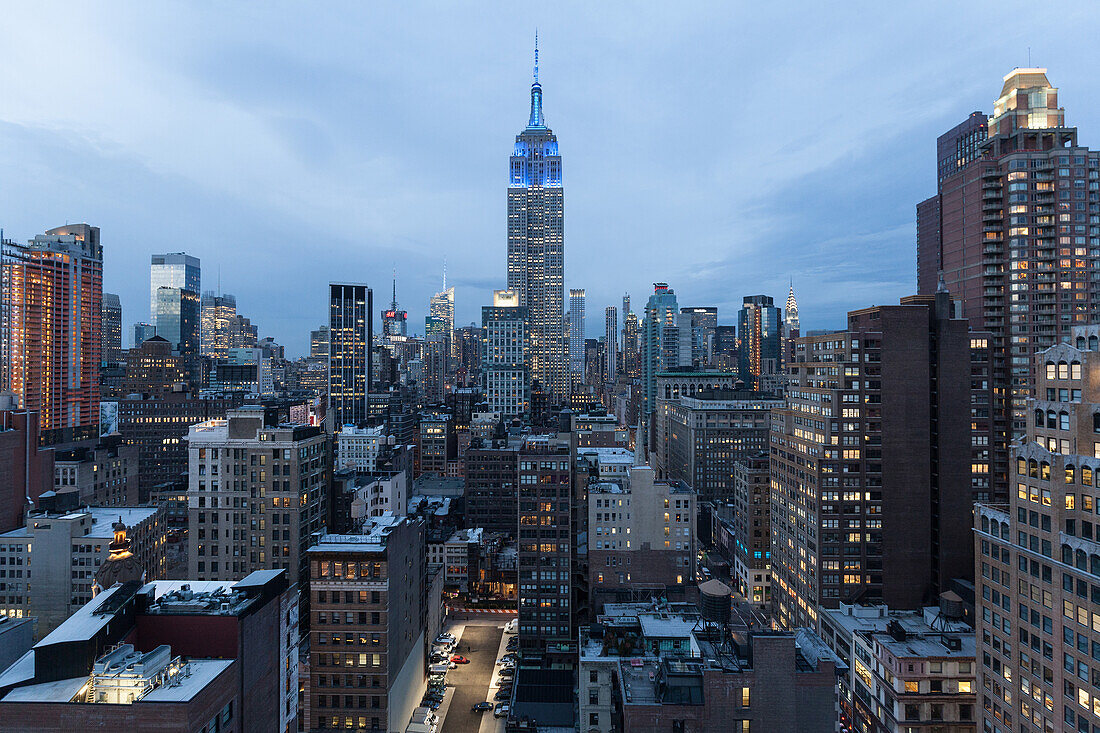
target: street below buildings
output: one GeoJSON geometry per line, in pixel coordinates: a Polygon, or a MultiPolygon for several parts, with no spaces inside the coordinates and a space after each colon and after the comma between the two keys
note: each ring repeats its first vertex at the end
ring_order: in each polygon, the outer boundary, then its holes
{"type": "Polygon", "coordinates": [[[489,725],[488,730],[493,731],[498,727],[493,722],[503,723],[503,719],[495,721],[492,711],[480,713],[471,712],[471,708],[477,703],[491,699],[489,685],[492,678],[503,635],[502,622],[492,618],[483,624],[467,621],[459,634],[456,628],[453,633],[459,638],[453,654],[470,658],[469,664],[461,664],[447,673],[447,684],[453,688],[440,733],[480,733],[485,722],[489,725]]]}

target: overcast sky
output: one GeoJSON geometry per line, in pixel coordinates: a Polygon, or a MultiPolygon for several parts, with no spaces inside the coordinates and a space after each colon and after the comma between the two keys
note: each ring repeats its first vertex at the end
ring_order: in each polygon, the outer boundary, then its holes
{"type": "Polygon", "coordinates": [[[54,3],[5,1],[0,26],[0,228],[18,242],[62,223],[84,221],[101,227],[105,254],[104,289],[122,296],[126,346],[135,321],[148,319],[148,266],[151,253],[185,251],[201,258],[204,288],[236,294],[239,310],[296,356],[307,348],[308,331],[326,320],[326,283],[331,280],[365,281],[374,288],[376,311],[389,301],[392,268],[397,267],[399,303],[410,312],[410,332],[422,333],[427,298],[440,288],[444,257],[460,326],[480,319],[480,308],[505,281],[507,157],[528,116],[534,31],[538,27],[545,113],[563,155],[566,211],[566,286],[587,288],[588,335],[602,333],[603,308],[630,292],[637,311],[657,281],[668,281],[683,305],[718,305],[720,322],[732,323],[742,295],[764,292],[781,302],[793,277],[804,328],[842,327],[846,310],[893,301],[915,290],[915,203],[934,192],[935,137],[977,109],[989,113],[1006,72],[1029,63],[1046,67],[1083,145],[1100,146],[1099,6],[1094,2],[742,3],[462,3],[452,2],[54,3]]]}

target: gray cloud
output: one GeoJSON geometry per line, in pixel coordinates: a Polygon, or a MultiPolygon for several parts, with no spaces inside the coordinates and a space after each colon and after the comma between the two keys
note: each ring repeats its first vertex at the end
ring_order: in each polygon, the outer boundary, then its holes
{"type": "Polygon", "coordinates": [[[673,284],[682,304],[716,304],[727,323],[745,293],[768,292],[781,301],[793,276],[806,328],[842,326],[846,310],[895,300],[914,290],[914,204],[934,191],[934,137],[976,109],[990,110],[1003,74],[1028,59],[1046,67],[1086,145],[1100,126],[1093,32],[1098,16],[1090,1],[1062,3],[1057,14],[1035,15],[1033,3],[758,4],[708,3],[555,4],[552,9],[493,2],[470,7],[438,3],[221,6],[7,2],[0,69],[0,227],[19,240],[69,219],[102,226],[106,253],[105,288],[121,293],[127,324],[147,317],[148,256],[156,251],[188,251],[203,258],[205,285],[236,294],[242,311],[296,353],[304,351],[309,329],[324,320],[324,284],[331,279],[361,279],[375,286],[377,307],[388,301],[392,267],[398,268],[400,302],[421,331],[428,297],[439,288],[443,258],[457,290],[457,323],[470,323],[504,280],[506,159],[527,115],[531,35],[538,26],[547,114],[565,158],[567,286],[587,288],[590,336],[602,329],[601,309],[630,291],[639,307],[656,279],[673,284]]]}

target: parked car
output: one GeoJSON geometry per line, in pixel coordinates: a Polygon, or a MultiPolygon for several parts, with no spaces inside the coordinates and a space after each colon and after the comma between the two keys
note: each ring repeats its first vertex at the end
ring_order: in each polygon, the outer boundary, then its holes
{"type": "Polygon", "coordinates": [[[448,633],[444,633],[437,636],[435,640],[435,644],[452,644],[457,640],[454,636],[448,633]]]}
{"type": "Polygon", "coordinates": [[[494,696],[494,700],[499,701],[504,701],[510,699],[511,694],[511,690],[499,690],[494,696]]]}
{"type": "Polygon", "coordinates": [[[494,717],[498,718],[507,716],[511,707],[507,704],[503,703],[497,703],[494,709],[494,717]]]}
{"type": "Polygon", "coordinates": [[[518,623],[516,619],[512,619],[505,624],[504,629],[504,634],[515,634],[517,629],[518,623]]]}
{"type": "Polygon", "coordinates": [[[485,701],[476,703],[471,709],[471,712],[477,713],[481,713],[492,709],[492,703],[485,701]]]}
{"type": "Polygon", "coordinates": [[[514,676],[514,667],[507,667],[502,669],[501,669],[499,673],[501,677],[510,677],[514,676]]]}
{"type": "Polygon", "coordinates": [[[420,702],[422,707],[426,707],[432,710],[437,710],[442,701],[430,699],[424,699],[420,702]]]}
{"type": "Polygon", "coordinates": [[[466,664],[470,662],[469,658],[459,655],[455,655],[450,658],[451,662],[458,664],[466,664]]]}

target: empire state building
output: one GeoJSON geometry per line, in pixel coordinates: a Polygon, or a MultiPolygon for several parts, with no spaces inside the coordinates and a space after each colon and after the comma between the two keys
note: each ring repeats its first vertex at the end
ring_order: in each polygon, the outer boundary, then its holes
{"type": "Polygon", "coordinates": [[[561,163],[556,136],[546,125],[542,109],[542,89],[538,80],[538,55],[536,42],[534,76],[531,92],[530,118],[526,127],[517,137],[510,161],[510,178],[508,192],[508,288],[518,293],[519,305],[528,308],[528,323],[530,374],[549,392],[552,402],[560,404],[567,400],[569,385],[568,361],[564,322],[564,208],[561,163]]]}

